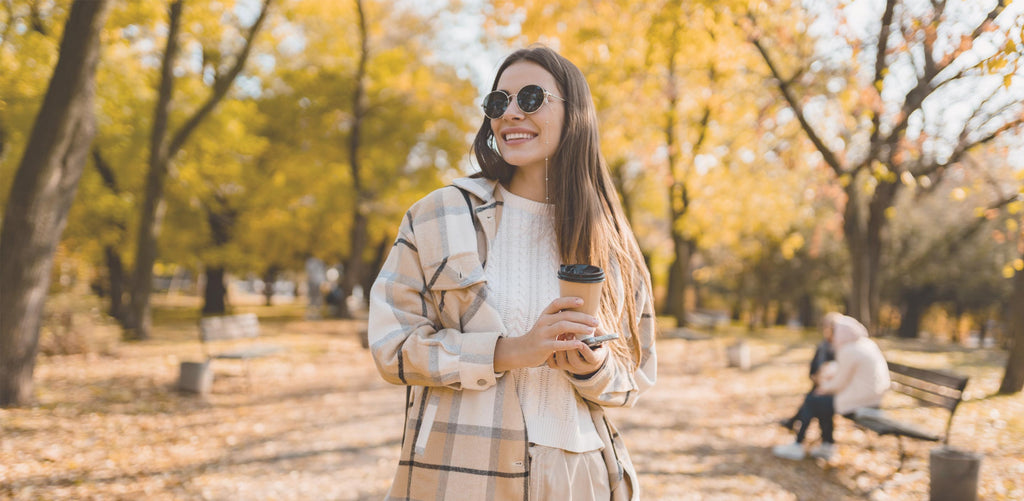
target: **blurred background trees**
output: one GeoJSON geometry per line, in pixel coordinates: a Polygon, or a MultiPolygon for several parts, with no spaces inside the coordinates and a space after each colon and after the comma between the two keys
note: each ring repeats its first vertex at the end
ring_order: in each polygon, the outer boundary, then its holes
{"type": "MultiPolygon", "coordinates": [[[[1003,1],[630,1],[440,0],[436,2],[357,0],[330,2],[299,0],[201,2],[144,0],[113,3],[101,37],[95,104],[96,133],[56,258],[66,279],[51,290],[87,280],[131,338],[145,338],[151,293],[174,288],[202,297],[200,315],[231,311],[233,283],[259,281],[272,302],[275,283],[302,284],[305,259],[316,257],[337,272],[333,293],[342,299],[368,288],[392,242],[399,219],[413,200],[473,170],[468,147],[482,117],[478,105],[502,57],[513,48],[536,42],[554,47],[578,65],[588,77],[602,126],[602,145],[654,278],[659,313],[682,325],[701,315],[727,316],[752,327],[773,324],[814,325],[822,312],[836,308],[859,317],[881,334],[940,336],[961,342],[968,330],[1009,347],[1024,345],[1024,320],[1016,320],[1024,261],[1024,167],[1020,131],[1024,86],[1020,78],[1021,6],[1003,1]],[[935,319],[960,319],[959,328],[945,328],[935,319]]],[[[0,201],[6,204],[60,50],[60,34],[72,1],[9,0],[0,3],[0,201]]],[[[355,315],[341,299],[337,315],[355,315]]]]}

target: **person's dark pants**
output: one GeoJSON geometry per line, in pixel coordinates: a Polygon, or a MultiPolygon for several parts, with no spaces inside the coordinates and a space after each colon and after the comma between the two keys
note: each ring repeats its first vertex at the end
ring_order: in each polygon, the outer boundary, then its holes
{"type": "Polygon", "coordinates": [[[817,418],[821,430],[822,442],[834,443],[833,435],[834,425],[833,417],[835,412],[834,405],[834,397],[831,395],[816,395],[810,392],[805,398],[804,402],[797,414],[797,419],[800,424],[795,441],[801,444],[804,440],[812,418],[817,418]]]}

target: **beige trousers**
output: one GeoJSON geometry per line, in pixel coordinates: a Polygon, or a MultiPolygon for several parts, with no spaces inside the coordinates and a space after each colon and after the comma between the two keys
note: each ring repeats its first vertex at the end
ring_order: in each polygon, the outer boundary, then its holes
{"type": "Polygon", "coordinates": [[[532,444],[529,448],[530,462],[529,499],[533,501],[580,501],[611,500],[608,472],[600,450],[582,453],[574,453],[561,449],[532,444]]]}

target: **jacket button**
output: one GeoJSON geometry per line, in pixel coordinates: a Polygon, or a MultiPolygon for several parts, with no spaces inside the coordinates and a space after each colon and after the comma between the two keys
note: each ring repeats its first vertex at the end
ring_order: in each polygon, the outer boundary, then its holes
{"type": "Polygon", "coordinates": [[[481,378],[477,382],[478,386],[484,386],[488,383],[487,382],[486,380],[481,378]]]}

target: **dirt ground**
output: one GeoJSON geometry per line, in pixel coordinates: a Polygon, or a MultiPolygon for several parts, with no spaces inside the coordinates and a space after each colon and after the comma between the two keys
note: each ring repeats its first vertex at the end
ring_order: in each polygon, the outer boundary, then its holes
{"type": "MultiPolygon", "coordinates": [[[[213,392],[200,397],[175,390],[180,362],[202,359],[194,321],[173,318],[159,324],[151,341],[109,344],[94,354],[40,357],[36,370],[37,402],[33,407],[0,410],[0,500],[376,500],[384,497],[397,460],[405,390],[382,382],[356,334],[364,322],[263,318],[261,343],[284,347],[278,354],[252,362],[248,369],[238,361],[214,360],[213,392]]],[[[640,474],[644,500],[771,500],[928,499],[930,451],[936,444],[907,441],[909,457],[901,473],[892,476],[898,461],[897,439],[867,434],[840,417],[837,421],[838,456],[828,463],[820,460],[786,461],[772,457],[771,446],[792,440],[792,435],[775,423],[795,410],[807,388],[806,367],[813,350],[814,334],[789,331],[750,334],[728,331],[699,342],[664,336],[659,339],[659,381],[634,409],[612,409],[640,474]],[[753,365],[748,371],[727,367],[724,349],[740,334],[749,340],[753,365]]],[[[994,397],[1004,362],[999,352],[884,340],[879,340],[889,360],[928,367],[948,367],[970,375],[968,398],[957,412],[950,444],[983,455],[978,498],[986,500],[1024,500],[1024,395],[994,397]]],[[[896,414],[942,428],[945,411],[918,407],[894,397],[883,405],[896,414]]]]}

